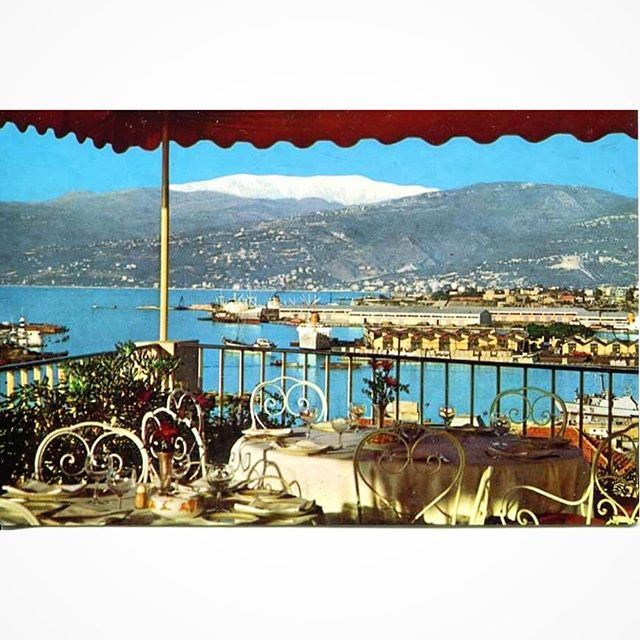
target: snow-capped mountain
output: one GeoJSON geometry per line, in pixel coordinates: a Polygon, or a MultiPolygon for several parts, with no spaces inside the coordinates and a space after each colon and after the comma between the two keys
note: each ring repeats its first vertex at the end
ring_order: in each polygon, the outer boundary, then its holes
{"type": "Polygon", "coordinates": [[[184,192],[213,191],[248,198],[273,199],[291,198],[295,199],[312,198],[319,198],[329,202],[335,202],[346,206],[373,203],[416,195],[438,190],[417,185],[399,185],[392,183],[377,181],[358,175],[296,177],[298,176],[236,174],[203,181],[172,185],[171,190],[184,192]]]}

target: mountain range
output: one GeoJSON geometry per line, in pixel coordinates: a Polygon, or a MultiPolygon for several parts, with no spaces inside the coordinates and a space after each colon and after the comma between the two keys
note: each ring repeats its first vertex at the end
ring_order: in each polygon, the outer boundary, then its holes
{"type": "MultiPolygon", "coordinates": [[[[424,187],[397,187],[424,190],[409,196],[348,205],[369,179],[334,180],[335,176],[304,178],[300,184],[280,176],[231,176],[225,179],[173,186],[171,195],[172,281],[174,285],[244,286],[272,288],[353,287],[403,284],[410,287],[421,281],[451,282],[455,280],[481,286],[503,286],[521,284],[555,284],[563,286],[629,285],[637,282],[637,200],[589,187],[520,183],[480,184],[443,192],[424,187]],[[251,198],[232,194],[243,184],[251,198]],[[226,188],[225,194],[211,188],[226,188]]],[[[42,203],[0,202],[0,284],[152,285],[158,278],[159,191],[152,189],[136,189],[103,194],[76,192],[42,203]]],[[[376,183],[367,197],[372,200],[395,191],[387,183],[376,183]]]]}
{"type": "Polygon", "coordinates": [[[326,176],[321,175],[304,177],[276,175],[259,175],[238,174],[216,178],[211,180],[174,185],[170,188],[177,192],[187,192],[210,191],[246,198],[255,198],[272,200],[318,198],[328,202],[335,202],[345,206],[360,204],[368,204],[436,191],[437,189],[414,185],[401,185],[373,180],[364,176],[352,175],[326,176]]]}

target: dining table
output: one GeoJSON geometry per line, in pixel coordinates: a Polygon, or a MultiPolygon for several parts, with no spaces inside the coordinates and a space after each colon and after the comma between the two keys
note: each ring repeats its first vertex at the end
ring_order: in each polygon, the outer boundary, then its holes
{"type": "Polygon", "coordinates": [[[165,526],[169,525],[190,526],[285,525],[317,524],[322,522],[322,512],[313,501],[289,495],[282,491],[251,487],[242,482],[230,484],[227,490],[220,493],[212,489],[203,477],[189,484],[174,484],[167,494],[161,494],[158,487],[149,484],[148,506],[136,509],[135,490],[127,492],[121,500],[106,487],[99,487],[97,492],[92,484],[83,482],[76,484],[45,483],[35,480],[27,480],[17,484],[4,486],[1,498],[20,504],[36,518],[41,526],[165,526]],[[166,504],[174,506],[166,509],[166,504]]]}
{"type": "MultiPolygon", "coordinates": [[[[501,450],[492,431],[470,428],[449,428],[448,432],[457,438],[464,452],[465,462],[461,482],[459,498],[453,490],[444,497],[439,509],[434,509],[423,516],[425,524],[447,525],[450,514],[455,510],[460,523],[471,516],[479,483],[486,468],[492,465],[493,471],[490,483],[487,516],[499,516],[505,491],[517,485],[531,485],[567,499],[575,499],[582,495],[589,482],[590,466],[578,448],[567,441],[540,440],[539,449],[529,443],[525,454],[517,445],[525,440],[509,435],[505,440],[506,447],[501,450]]],[[[343,434],[342,446],[338,447],[338,434],[331,431],[329,423],[325,423],[318,429],[312,429],[308,447],[295,445],[306,440],[304,430],[294,430],[286,437],[268,436],[252,433],[241,438],[233,445],[229,461],[239,481],[267,464],[286,482],[295,485],[301,495],[316,502],[322,508],[327,524],[348,524],[358,522],[357,497],[353,460],[356,446],[370,429],[351,430],[343,434]]],[[[403,510],[403,502],[414,501],[433,479],[424,470],[424,461],[416,460],[405,477],[398,479],[390,489],[394,495],[389,496],[403,510]]],[[[531,492],[523,492],[519,504],[511,504],[511,508],[529,508],[535,511],[556,512],[563,507],[531,492]]],[[[379,497],[361,482],[359,488],[361,510],[381,514],[379,497]]],[[[435,429],[445,427],[428,425],[435,429]]]]}

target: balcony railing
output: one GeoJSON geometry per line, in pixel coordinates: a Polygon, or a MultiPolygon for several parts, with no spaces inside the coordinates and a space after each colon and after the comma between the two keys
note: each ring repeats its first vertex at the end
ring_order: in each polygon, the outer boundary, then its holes
{"type": "MultiPolygon", "coordinates": [[[[367,404],[368,400],[363,391],[364,381],[372,373],[368,362],[373,358],[386,358],[394,363],[394,377],[410,387],[409,393],[401,395],[400,400],[409,400],[417,403],[419,421],[442,422],[439,413],[440,406],[454,407],[458,416],[465,415],[471,420],[487,415],[493,398],[506,389],[536,387],[557,394],[566,401],[577,403],[578,411],[571,427],[577,431],[581,447],[589,419],[584,410],[585,396],[604,393],[609,400],[603,426],[609,434],[613,432],[617,418],[613,398],[627,394],[638,397],[638,370],[630,367],[601,367],[548,364],[477,361],[406,355],[355,352],[313,351],[296,348],[231,347],[214,344],[189,343],[194,352],[190,360],[195,370],[187,378],[198,381],[202,390],[218,392],[221,409],[228,395],[248,393],[259,383],[284,375],[312,381],[322,387],[327,400],[329,418],[346,415],[351,402],[367,404]]],[[[102,354],[95,353],[76,357],[65,357],[0,367],[0,393],[8,395],[19,385],[46,378],[51,385],[64,379],[64,365],[73,360],[85,360],[102,354]]],[[[557,408],[549,406],[550,414],[557,415],[557,408]]],[[[396,419],[401,405],[395,403],[396,419]]],[[[525,434],[528,426],[526,420],[522,427],[525,434]]]]}

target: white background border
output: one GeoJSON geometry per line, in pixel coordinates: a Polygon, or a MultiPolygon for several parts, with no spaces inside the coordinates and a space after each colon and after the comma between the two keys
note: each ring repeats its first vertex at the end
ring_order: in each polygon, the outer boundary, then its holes
{"type": "MultiPolygon", "coordinates": [[[[407,636],[523,638],[558,637],[567,632],[580,640],[621,635],[634,627],[638,586],[638,528],[623,531],[567,530],[351,530],[55,530],[3,532],[0,537],[0,634],[12,640],[20,638],[323,637],[350,633],[389,638],[407,636]]],[[[639,108],[637,32],[640,18],[637,2],[405,2],[215,2],[25,2],[3,5],[0,23],[0,108],[639,108]]]]}

